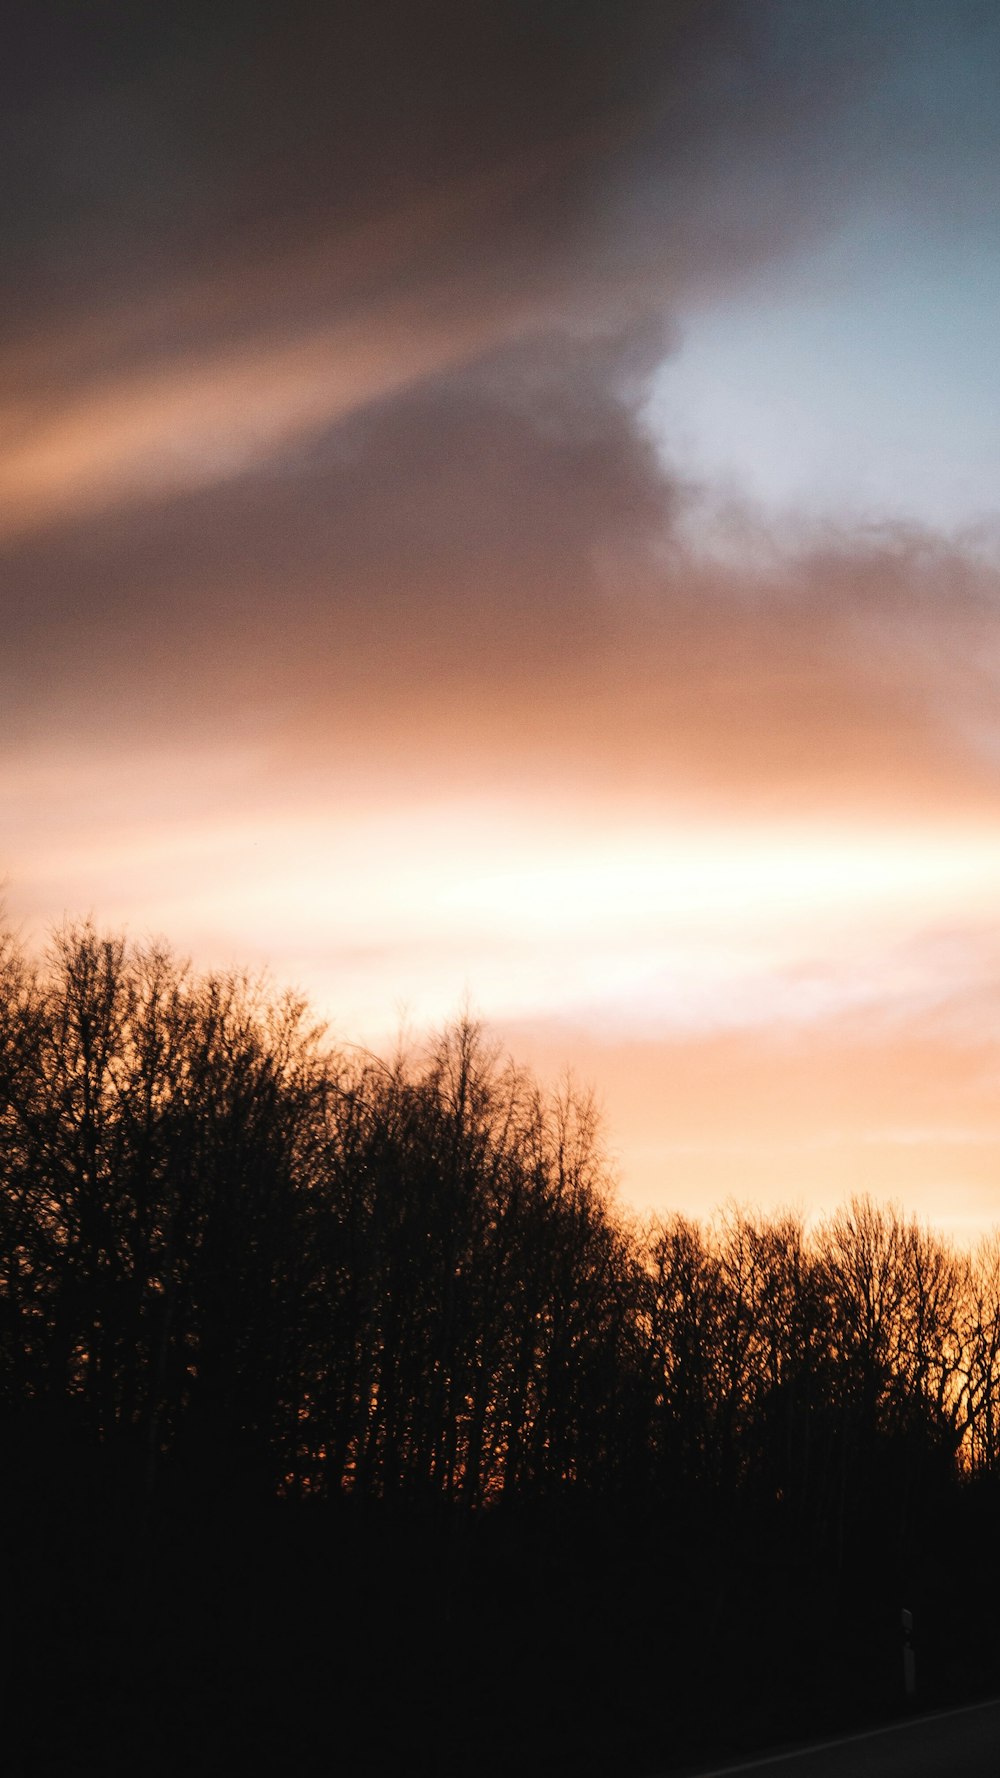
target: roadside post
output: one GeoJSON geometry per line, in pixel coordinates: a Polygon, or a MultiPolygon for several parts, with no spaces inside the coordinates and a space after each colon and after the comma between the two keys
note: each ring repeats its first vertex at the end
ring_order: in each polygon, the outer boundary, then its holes
{"type": "Polygon", "coordinates": [[[903,1673],[905,1694],[908,1702],[912,1702],[916,1695],[915,1652],[913,1641],[913,1614],[909,1609],[903,1608],[901,1613],[903,1634],[903,1673]]]}

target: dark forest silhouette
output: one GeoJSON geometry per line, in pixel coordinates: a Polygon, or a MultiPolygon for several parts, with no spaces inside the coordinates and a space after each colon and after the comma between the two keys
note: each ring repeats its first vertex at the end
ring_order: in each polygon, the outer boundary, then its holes
{"type": "Polygon", "coordinates": [[[0,957],[0,1413],[3,1422],[3,1729],[16,1771],[220,1771],[263,1758],[284,1771],[498,1772],[509,1767],[637,1771],[890,1712],[902,1704],[901,1608],[913,1610],[921,1699],[962,1699],[1000,1682],[1000,1636],[992,1611],[1000,1538],[1000,1242],[963,1253],[897,1211],[858,1198],[812,1234],[795,1218],[730,1208],[707,1227],[677,1216],[641,1224],[618,1206],[592,1100],[569,1086],[546,1092],[464,1017],[419,1050],[387,1060],[329,1049],[304,1004],[235,975],[197,975],[160,946],[133,945],[83,924],[63,931],[37,966],[8,935],[0,957]]]}

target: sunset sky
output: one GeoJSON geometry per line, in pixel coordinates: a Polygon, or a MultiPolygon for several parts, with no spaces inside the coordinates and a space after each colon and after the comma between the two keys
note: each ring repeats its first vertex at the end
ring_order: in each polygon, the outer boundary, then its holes
{"type": "Polygon", "coordinates": [[[167,6],[19,0],[5,34],[2,86],[0,857],[8,911],[33,944],[66,915],[167,939],[200,966],[242,963],[306,990],[338,1040],[387,1045],[472,1003],[515,1055],[549,1078],[567,1065],[598,1090],[627,1201],[705,1213],[725,1198],[821,1210],[859,1189],[892,1198],[962,1235],[1000,1220],[1000,14],[994,0],[373,0],[360,5],[178,0],[167,6]]]}

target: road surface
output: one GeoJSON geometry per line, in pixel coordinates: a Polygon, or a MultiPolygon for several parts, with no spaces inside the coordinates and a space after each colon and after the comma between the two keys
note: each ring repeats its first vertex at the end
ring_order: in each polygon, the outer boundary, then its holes
{"type": "Polygon", "coordinates": [[[1000,1778],[1000,1699],[973,1706],[914,1718],[871,1732],[818,1743],[805,1748],[690,1774],[692,1778],[779,1778],[1000,1778]]]}

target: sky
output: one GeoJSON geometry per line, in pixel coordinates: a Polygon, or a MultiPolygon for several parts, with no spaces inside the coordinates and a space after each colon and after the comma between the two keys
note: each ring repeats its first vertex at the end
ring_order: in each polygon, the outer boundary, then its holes
{"type": "Polygon", "coordinates": [[[857,1190],[895,1201],[964,1238],[1000,1219],[1000,14],[990,0],[462,0],[135,5],[24,0],[13,6],[0,82],[3,279],[0,337],[0,864],[9,916],[34,945],[67,916],[168,940],[199,967],[262,967],[308,994],[337,1041],[384,1047],[473,1006],[515,1056],[549,1079],[568,1069],[597,1090],[626,1203],[703,1215],[727,1198],[818,1215],[857,1190]]]}

